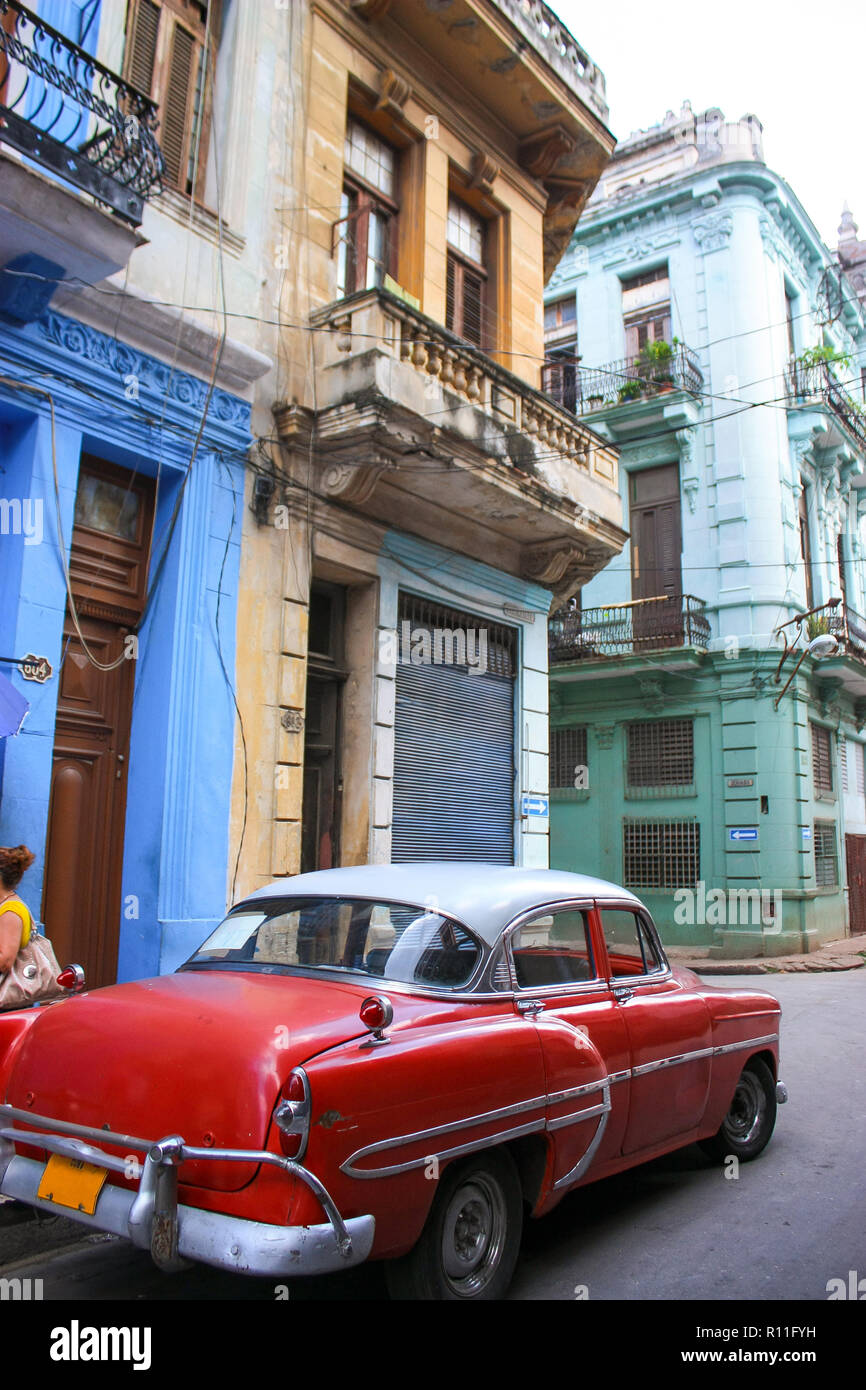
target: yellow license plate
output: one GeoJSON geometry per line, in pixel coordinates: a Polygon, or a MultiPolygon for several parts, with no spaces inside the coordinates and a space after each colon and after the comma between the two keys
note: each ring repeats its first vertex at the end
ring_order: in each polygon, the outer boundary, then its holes
{"type": "Polygon", "coordinates": [[[107,1177],[107,1170],[80,1160],[69,1159],[58,1155],[51,1155],[44,1171],[37,1193],[38,1198],[90,1215],[94,1214],[98,1196],[107,1177]]]}

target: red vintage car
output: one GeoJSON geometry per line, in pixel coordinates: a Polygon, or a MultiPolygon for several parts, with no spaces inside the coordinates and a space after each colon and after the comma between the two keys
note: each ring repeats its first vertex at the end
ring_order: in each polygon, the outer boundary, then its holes
{"type": "Polygon", "coordinates": [[[473,864],[440,863],[344,868],[285,879],[260,890],[235,907],[194,956],[172,975],[105,988],[0,1017],[0,1192],[132,1240],[169,1272],[194,1261],[281,1280],[383,1258],[392,1295],[428,1299],[493,1299],[505,1293],[518,1255],[524,1215],[543,1216],[573,1189],[697,1140],[714,1158],[754,1159],[769,1141],[784,1088],[778,1080],[780,1005],[765,992],[708,987],[688,970],[671,970],[647,909],[632,894],[607,882],[568,873],[473,864]]]}

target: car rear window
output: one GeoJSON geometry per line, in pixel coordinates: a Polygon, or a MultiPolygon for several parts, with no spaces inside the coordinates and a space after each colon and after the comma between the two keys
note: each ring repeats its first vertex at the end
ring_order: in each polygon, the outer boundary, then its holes
{"type": "Polygon", "coordinates": [[[476,938],[459,922],[423,907],[364,900],[305,898],[244,907],[228,915],[191,959],[190,964],[213,962],[251,966],[280,966],[353,972],[386,980],[457,989],[470,980],[482,955],[476,938]]]}

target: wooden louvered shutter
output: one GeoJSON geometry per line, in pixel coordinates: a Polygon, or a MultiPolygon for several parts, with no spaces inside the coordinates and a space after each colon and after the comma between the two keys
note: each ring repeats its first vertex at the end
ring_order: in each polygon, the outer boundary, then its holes
{"type": "Polygon", "coordinates": [[[203,187],[209,111],[204,81],[204,43],[208,6],[198,0],[133,0],[130,4],[125,72],[129,82],[153,98],[159,107],[159,127],[157,135],[165,160],[165,183],[184,192],[194,191],[200,198],[203,187]],[[195,191],[191,187],[193,150],[196,130],[200,124],[202,129],[195,191]]]}
{"type": "Polygon", "coordinates": [[[458,331],[455,327],[455,292],[456,266],[454,257],[448,252],[446,271],[446,326],[453,331],[458,331]]]}
{"type": "Polygon", "coordinates": [[[127,62],[127,77],[130,83],[147,96],[152,94],[160,16],[160,6],[151,0],[138,0],[132,20],[127,62]]]}
{"type": "Polygon", "coordinates": [[[196,46],[194,37],[180,24],[174,24],[172,33],[167,78],[162,108],[161,143],[166,162],[167,177],[175,187],[185,187],[188,140],[190,133],[192,99],[195,75],[193,66],[196,46]]]}
{"type": "Polygon", "coordinates": [[[464,266],[463,270],[462,317],[462,336],[468,341],[478,347],[482,346],[483,332],[483,278],[464,266]]]}
{"type": "Polygon", "coordinates": [[[446,326],[470,343],[478,347],[485,346],[484,315],[484,274],[476,271],[448,251],[446,270],[446,326]]]}

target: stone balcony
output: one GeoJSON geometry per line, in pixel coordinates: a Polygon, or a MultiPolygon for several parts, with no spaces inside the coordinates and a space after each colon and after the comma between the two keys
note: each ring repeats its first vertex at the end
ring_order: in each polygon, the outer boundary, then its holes
{"type": "Polygon", "coordinates": [[[296,480],[306,486],[312,457],[312,491],[349,507],[381,523],[403,529],[552,589],[561,602],[589,580],[624,546],[617,450],[568,412],[432,320],[384,290],[369,290],[325,307],[311,317],[315,355],[316,411],[286,404],[274,408],[278,426],[296,480]]]}

